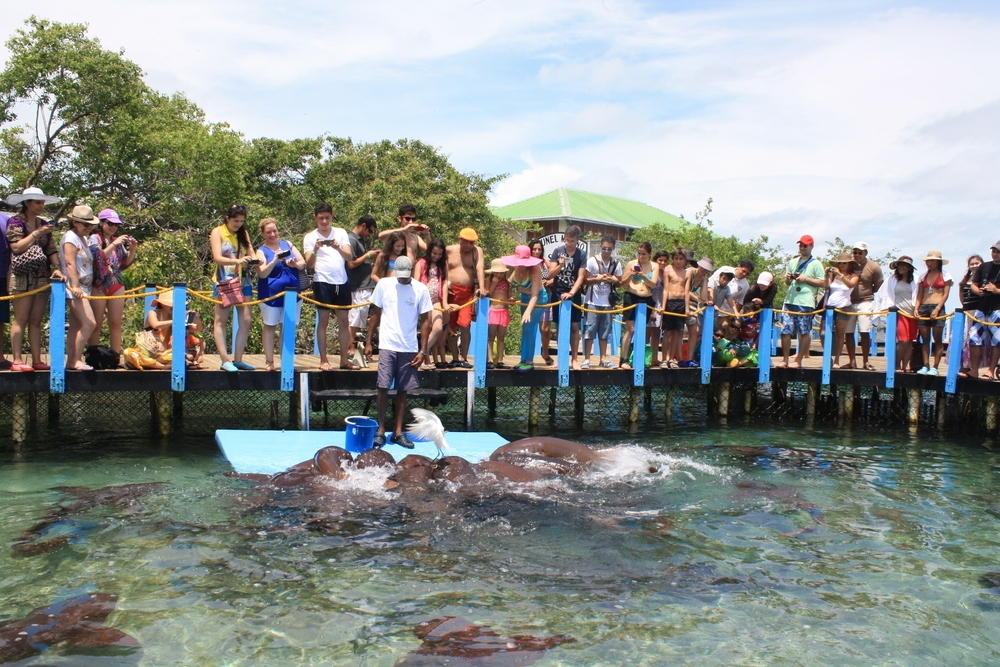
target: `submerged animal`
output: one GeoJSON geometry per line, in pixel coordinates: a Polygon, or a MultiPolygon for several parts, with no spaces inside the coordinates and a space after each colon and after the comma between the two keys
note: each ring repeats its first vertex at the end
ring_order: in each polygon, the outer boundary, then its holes
{"type": "Polygon", "coordinates": [[[539,638],[529,635],[514,635],[508,638],[501,637],[489,627],[476,625],[458,617],[442,617],[423,622],[415,626],[414,633],[423,641],[422,645],[397,664],[397,667],[411,667],[437,665],[476,665],[517,666],[533,664],[543,656],[544,651],[563,644],[575,642],[575,638],[563,635],[539,638]]]}
{"type": "Polygon", "coordinates": [[[118,647],[124,650],[133,649],[139,645],[136,639],[125,633],[101,624],[114,609],[118,599],[116,595],[104,593],[90,593],[54,603],[46,607],[40,607],[24,618],[0,625],[0,664],[18,661],[41,653],[54,646],[65,646],[72,652],[77,649],[92,649],[98,647],[118,647]]]}
{"type": "Polygon", "coordinates": [[[53,508],[35,524],[26,530],[12,546],[12,557],[30,557],[51,551],[67,543],[70,538],[63,536],[44,541],[40,539],[50,527],[97,506],[108,505],[133,513],[141,511],[142,507],[137,501],[138,497],[161,490],[167,484],[156,482],[110,486],[94,489],[85,487],[65,486],[52,489],[77,498],[76,502],[69,504],[58,504],[53,508]]]}

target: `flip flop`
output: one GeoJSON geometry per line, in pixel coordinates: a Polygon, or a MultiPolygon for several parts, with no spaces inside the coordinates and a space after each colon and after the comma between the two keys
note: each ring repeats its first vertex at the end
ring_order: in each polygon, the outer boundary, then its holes
{"type": "Polygon", "coordinates": [[[68,370],[79,371],[92,371],[94,370],[92,366],[85,364],[79,364],[68,370]]]}
{"type": "Polygon", "coordinates": [[[870,371],[875,371],[877,370],[875,366],[873,364],[869,363],[864,365],[864,369],[870,371]]]}
{"type": "Polygon", "coordinates": [[[11,364],[11,371],[28,372],[32,372],[35,370],[32,366],[22,363],[16,362],[11,364]]]}
{"type": "Polygon", "coordinates": [[[360,370],[361,366],[350,360],[347,364],[342,364],[338,367],[342,370],[360,370]]]}
{"type": "Polygon", "coordinates": [[[51,369],[49,365],[42,362],[37,362],[32,364],[32,368],[37,371],[47,371],[51,369]]]}

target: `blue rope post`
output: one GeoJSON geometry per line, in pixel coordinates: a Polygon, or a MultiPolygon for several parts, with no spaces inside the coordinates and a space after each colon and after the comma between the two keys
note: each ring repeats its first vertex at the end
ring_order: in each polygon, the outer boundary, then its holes
{"type": "Polygon", "coordinates": [[[281,364],[280,368],[281,378],[281,390],[287,392],[294,391],[294,375],[295,347],[297,328],[297,307],[298,293],[296,289],[286,289],[283,302],[283,311],[281,337],[281,364]]]}
{"type": "Polygon", "coordinates": [[[187,307],[187,301],[186,284],[182,282],[175,282],[173,286],[173,312],[171,329],[172,349],[171,372],[171,387],[173,391],[180,392],[185,391],[186,381],[186,367],[187,325],[186,321],[187,307]]]}
{"type": "Polygon", "coordinates": [[[153,308],[152,301],[156,298],[157,286],[152,283],[146,283],[145,288],[144,308],[143,315],[143,323],[145,323],[149,313],[153,308]]]}
{"type": "Polygon", "coordinates": [[[897,335],[896,328],[899,315],[897,307],[890,307],[886,319],[885,349],[884,353],[886,364],[886,375],[885,388],[894,388],[895,384],[897,353],[897,335]]]}
{"type": "Polygon", "coordinates": [[[704,316],[702,326],[702,338],[700,342],[700,350],[701,384],[709,384],[711,380],[713,341],[715,313],[715,309],[714,305],[707,305],[704,312],[704,316]]]}
{"type": "MultiPolygon", "coordinates": [[[[823,345],[822,373],[821,380],[821,384],[829,384],[832,364],[832,355],[834,332],[834,308],[828,306],[824,313],[823,325],[825,334],[823,345]]],[[[807,356],[809,351],[806,351],[807,356]]]]}
{"type": "Polygon", "coordinates": [[[472,343],[474,359],[473,364],[473,370],[475,377],[475,388],[484,388],[486,384],[486,365],[489,357],[488,340],[488,328],[489,306],[490,302],[488,297],[480,297],[476,304],[476,317],[472,329],[472,343]]]}
{"type": "Polygon", "coordinates": [[[644,303],[637,304],[635,319],[635,334],[632,345],[633,351],[633,385],[637,387],[645,385],[645,353],[647,345],[646,329],[647,313],[648,306],[644,303]]]}
{"type": "Polygon", "coordinates": [[[65,355],[66,345],[66,287],[65,282],[58,280],[50,280],[51,289],[50,302],[50,318],[49,341],[50,363],[50,393],[61,394],[65,392],[65,383],[66,361],[65,355]]]}
{"type": "Polygon", "coordinates": [[[768,352],[772,347],[772,342],[774,338],[773,323],[773,308],[767,307],[762,309],[760,314],[758,340],[758,383],[770,382],[770,375],[772,355],[768,352]]]}
{"type": "Polygon", "coordinates": [[[948,355],[948,370],[945,383],[945,393],[954,394],[957,388],[958,373],[961,367],[961,359],[964,337],[966,317],[963,308],[957,308],[951,321],[948,355]]]}
{"type": "Polygon", "coordinates": [[[557,335],[557,358],[558,386],[563,387],[569,386],[569,378],[570,356],[572,303],[570,298],[559,303],[559,321],[557,335]]]}

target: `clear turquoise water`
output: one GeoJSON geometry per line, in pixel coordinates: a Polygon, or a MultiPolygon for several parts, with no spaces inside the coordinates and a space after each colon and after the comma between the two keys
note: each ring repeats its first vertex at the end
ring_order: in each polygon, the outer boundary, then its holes
{"type": "Polygon", "coordinates": [[[491,626],[501,634],[572,635],[578,641],[548,651],[538,665],[988,665],[1000,660],[1000,591],[979,585],[980,575],[1000,570],[1000,455],[986,443],[899,433],[717,427],[648,435],[580,435],[577,439],[599,447],[619,446],[618,466],[586,477],[481,497],[442,494],[435,499],[403,505],[365,480],[354,480],[337,502],[305,507],[284,497],[255,507],[258,494],[247,484],[222,476],[229,468],[208,437],[154,443],[139,437],[93,438],[91,445],[63,436],[20,453],[0,448],[0,619],[10,619],[80,591],[105,591],[122,597],[108,623],[139,639],[141,651],[113,658],[49,653],[22,664],[225,665],[393,665],[419,644],[412,626],[435,616],[456,615],[491,626]],[[68,535],[69,545],[31,558],[12,558],[9,545],[65,494],[49,489],[59,485],[98,486],[155,481],[170,485],[127,508],[97,507],[73,516],[48,535],[68,535]],[[767,445],[812,451],[763,453],[741,448],[767,445]]]}

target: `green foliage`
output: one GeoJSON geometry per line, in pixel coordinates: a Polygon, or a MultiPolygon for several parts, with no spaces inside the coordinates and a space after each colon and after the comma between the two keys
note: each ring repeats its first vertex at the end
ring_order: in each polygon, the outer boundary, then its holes
{"type": "Polygon", "coordinates": [[[658,223],[632,232],[630,240],[637,242],[646,241],[651,244],[655,252],[659,250],[671,250],[677,246],[694,250],[697,257],[709,257],[714,261],[716,268],[726,265],[734,266],[740,261],[746,258],[754,262],[756,274],[762,271],[780,271],[786,260],[779,247],[768,246],[769,238],[764,234],[746,241],[742,241],[734,236],[723,237],[711,231],[714,223],[710,218],[713,200],[709,197],[703,210],[695,214],[695,219],[693,223],[686,220],[681,215],[682,225],[680,229],[670,228],[658,223]]]}

